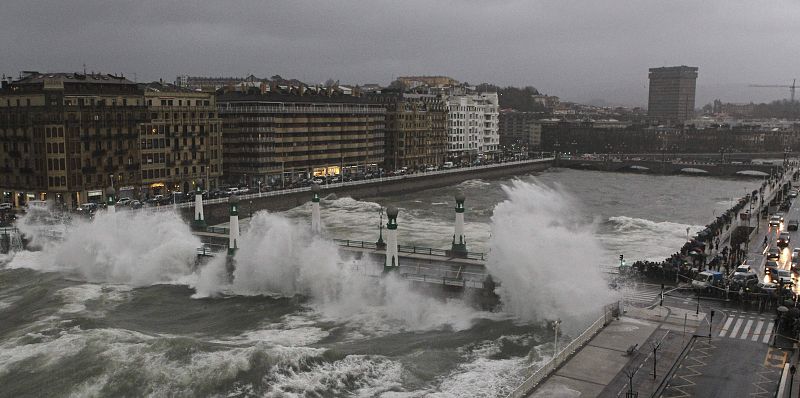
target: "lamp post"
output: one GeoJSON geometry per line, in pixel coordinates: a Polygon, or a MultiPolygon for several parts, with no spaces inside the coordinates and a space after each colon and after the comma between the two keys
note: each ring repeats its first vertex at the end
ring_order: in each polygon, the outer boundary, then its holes
{"type": "Polygon", "coordinates": [[[553,325],[554,331],[554,354],[553,358],[555,359],[559,353],[558,348],[558,329],[561,322],[561,320],[559,319],[554,321],[553,325]]]}

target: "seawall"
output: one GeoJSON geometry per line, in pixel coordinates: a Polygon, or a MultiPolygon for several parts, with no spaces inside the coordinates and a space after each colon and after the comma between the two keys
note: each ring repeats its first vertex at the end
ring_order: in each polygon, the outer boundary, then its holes
{"type": "MultiPolygon", "coordinates": [[[[488,166],[449,170],[445,172],[426,173],[372,180],[350,185],[346,183],[323,186],[322,195],[335,194],[339,196],[348,196],[355,199],[412,192],[456,184],[471,179],[489,179],[523,175],[548,169],[552,164],[552,159],[538,159],[532,161],[504,163],[488,166]]],[[[283,211],[296,207],[311,200],[310,188],[302,188],[263,196],[253,195],[245,195],[241,197],[239,213],[245,217],[258,210],[283,211]]],[[[204,203],[204,213],[208,226],[229,221],[229,208],[226,200],[211,200],[204,203]]],[[[193,216],[193,204],[187,203],[181,209],[181,216],[190,221],[193,216]]]]}

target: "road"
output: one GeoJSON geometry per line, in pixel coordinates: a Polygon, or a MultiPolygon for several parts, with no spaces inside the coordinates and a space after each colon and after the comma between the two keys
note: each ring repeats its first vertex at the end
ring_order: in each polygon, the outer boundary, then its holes
{"type": "MultiPolygon", "coordinates": [[[[785,339],[776,339],[774,335],[777,316],[776,310],[744,309],[733,303],[720,299],[702,298],[699,302],[690,290],[673,292],[665,298],[665,305],[687,308],[693,308],[697,311],[708,314],[698,328],[697,336],[679,360],[679,364],[669,378],[660,396],[666,398],[689,397],[771,397],[775,394],[783,365],[788,361],[792,350],[792,343],[785,339]]],[[[748,258],[758,265],[756,271],[763,280],[766,248],[775,246],[779,232],[783,232],[790,219],[800,219],[800,205],[793,203],[781,226],[769,228],[764,219],[750,243],[748,258]],[[769,239],[767,247],[763,245],[764,235],[769,239]]],[[[800,232],[791,231],[791,244],[781,251],[780,265],[782,269],[790,269],[793,244],[800,246],[800,232]]]]}

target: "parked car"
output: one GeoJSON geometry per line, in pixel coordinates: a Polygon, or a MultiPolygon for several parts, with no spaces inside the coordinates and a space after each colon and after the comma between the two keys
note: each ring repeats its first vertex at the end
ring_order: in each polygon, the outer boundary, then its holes
{"type": "Polygon", "coordinates": [[[126,197],[124,198],[120,198],[116,203],[117,206],[123,206],[128,205],[128,203],[133,199],[126,197]]]}
{"type": "Polygon", "coordinates": [[[11,203],[0,203],[0,210],[9,210],[13,207],[11,203]]]}
{"type": "Polygon", "coordinates": [[[789,191],[788,196],[791,198],[796,198],[798,195],[798,191],[794,189],[793,189],[789,191]]]}
{"type": "Polygon", "coordinates": [[[790,220],[787,225],[787,230],[790,231],[797,231],[799,226],[800,226],[800,220],[796,219],[792,219],[794,220],[790,220]]]}

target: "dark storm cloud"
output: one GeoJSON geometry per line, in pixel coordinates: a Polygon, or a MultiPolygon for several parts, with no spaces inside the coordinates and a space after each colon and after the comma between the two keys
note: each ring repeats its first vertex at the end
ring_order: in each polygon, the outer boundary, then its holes
{"type": "Polygon", "coordinates": [[[393,77],[406,74],[446,74],[463,81],[535,86],[546,92],[577,100],[601,99],[630,104],[645,104],[648,67],[686,64],[700,67],[698,105],[717,97],[733,101],[786,97],[784,91],[747,88],[747,83],[785,83],[797,75],[800,2],[790,0],[762,2],[728,0],[698,1],[429,1],[212,1],[10,0],[0,10],[1,71],[14,74],[23,68],[50,71],[87,69],[138,75],[139,80],[174,79],[177,74],[270,76],[276,74],[312,82],[333,78],[352,83],[389,82],[393,77]]]}

